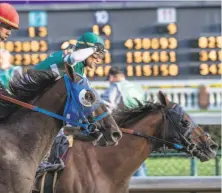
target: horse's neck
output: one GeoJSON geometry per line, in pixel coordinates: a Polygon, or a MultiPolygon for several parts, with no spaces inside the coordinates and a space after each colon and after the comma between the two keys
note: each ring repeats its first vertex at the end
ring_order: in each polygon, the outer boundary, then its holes
{"type": "MultiPolygon", "coordinates": [[[[73,146],[72,151],[74,161],[78,166],[76,167],[89,167],[86,171],[95,172],[92,176],[97,175],[101,173],[105,179],[106,178],[110,179],[113,183],[117,184],[127,182],[136,170],[149,155],[152,150],[152,146],[151,142],[144,138],[127,134],[124,134],[118,145],[114,147],[94,147],[93,145],[79,141],[73,146]]],[[[134,125],[131,129],[142,132],[145,131],[149,131],[145,134],[152,136],[156,133],[156,129],[160,126],[160,122],[162,121],[162,117],[161,112],[157,114],[148,116],[142,120],[137,124],[134,125]]]]}
{"type": "MultiPolygon", "coordinates": [[[[123,181],[129,179],[136,170],[149,155],[152,151],[152,142],[144,138],[127,134],[124,134],[122,139],[120,141],[119,145],[114,148],[109,148],[109,151],[106,151],[107,148],[101,149],[101,155],[97,155],[100,157],[102,163],[106,163],[108,164],[103,164],[104,168],[102,169],[107,171],[107,175],[109,175],[110,171],[114,181],[115,180],[123,181]],[[102,156],[103,153],[106,156],[102,156]]],[[[162,113],[157,114],[148,116],[143,119],[132,127],[131,129],[138,131],[147,135],[153,136],[160,125],[159,123],[162,121],[162,113]]]]}
{"type": "MultiPolygon", "coordinates": [[[[46,92],[39,98],[35,105],[42,108],[52,112],[54,113],[61,114],[63,110],[66,97],[66,89],[63,80],[60,80],[56,83],[46,92]]],[[[44,116],[44,120],[48,120],[44,123],[47,125],[43,125],[39,127],[38,135],[39,134],[41,139],[39,140],[43,143],[40,149],[38,150],[42,151],[42,146],[43,148],[43,155],[45,154],[45,150],[47,150],[51,145],[54,138],[61,128],[62,126],[62,121],[58,120],[46,115],[41,115],[39,116],[44,116]]]]}
{"type": "Polygon", "coordinates": [[[66,89],[65,84],[63,79],[59,80],[58,81],[58,82],[53,85],[52,88],[51,88],[40,97],[36,103],[37,106],[41,106],[41,108],[48,109],[46,110],[51,111],[55,113],[60,113],[64,107],[64,103],[66,96],[66,89]]]}
{"type": "MultiPolygon", "coordinates": [[[[51,145],[54,138],[62,126],[62,121],[57,120],[49,116],[22,108],[15,113],[11,115],[8,121],[10,124],[6,128],[12,135],[16,146],[20,145],[23,149],[20,151],[29,156],[37,162],[40,162],[43,157],[47,152],[51,145]],[[17,119],[20,121],[15,121],[17,119]]],[[[65,100],[66,94],[66,90],[63,79],[58,81],[60,82],[57,82],[36,100],[34,105],[55,113],[60,113],[64,107],[65,100]]]]}

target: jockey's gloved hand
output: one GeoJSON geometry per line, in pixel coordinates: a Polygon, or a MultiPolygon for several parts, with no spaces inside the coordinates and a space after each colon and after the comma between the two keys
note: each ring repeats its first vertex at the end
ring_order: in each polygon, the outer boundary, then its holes
{"type": "Polygon", "coordinates": [[[105,50],[104,46],[100,43],[95,43],[95,45],[93,47],[96,53],[97,52],[101,52],[99,53],[104,52],[105,52],[105,50]]]}

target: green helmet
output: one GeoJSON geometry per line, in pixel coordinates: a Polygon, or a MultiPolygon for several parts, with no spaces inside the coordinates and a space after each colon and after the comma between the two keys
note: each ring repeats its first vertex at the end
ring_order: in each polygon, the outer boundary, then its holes
{"type": "Polygon", "coordinates": [[[81,36],[78,38],[76,46],[77,49],[85,48],[94,46],[97,43],[99,43],[103,45],[104,47],[104,42],[102,38],[94,33],[92,32],[87,32],[85,33],[81,36]]]}

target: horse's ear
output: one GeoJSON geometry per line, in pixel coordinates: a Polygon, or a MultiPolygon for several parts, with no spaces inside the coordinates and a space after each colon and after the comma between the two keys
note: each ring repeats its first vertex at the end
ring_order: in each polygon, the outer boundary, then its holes
{"type": "Polygon", "coordinates": [[[166,106],[170,103],[170,102],[166,96],[164,95],[162,91],[159,91],[158,96],[159,100],[161,103],[162,104],[166,106]]]}
{"type": "Polygon", "coordinates": [[[67,74],[72,81],[77,83],[81,78],[81,77],[76,74],[72,66],[67,63],[65,63],[64,66],[66,74],[67,74]]]}

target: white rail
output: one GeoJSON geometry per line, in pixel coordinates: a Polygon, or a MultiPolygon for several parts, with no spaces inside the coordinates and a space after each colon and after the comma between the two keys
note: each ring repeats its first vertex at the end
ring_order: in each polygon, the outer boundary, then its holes
{"type": "MultiPolygon", "coordinates": [[[[148,88],[144,89],[147,94],[147,99],[153,100],[154,101],[158,101],[157,96],[158,91],[160,90],[164,92],[168,97],[171,100],[181,105],[184,109],[184,110],[188,112],[197,124],[208,125],[220,125],[221,123],[221,118],[222,96],[222,89],[219,87],[209,87],[209,91],[210,99],[208,109],[206,110],[201,109],[198,102],[198,85],[193,86],[193,85],[183,88],[179,87],[183,85],[179,85],[177,88],[174,84],[173,86],[175,87],[171,88],[148,88]]],[[[102,94],[109,84],[106,82],[98,84],[93,83],[92,85],[95,87],[99,94],[102,94]]],[[[138,86],[146,86],[146,85],[138,82],[138,86]]],[[[168,85],[165,85],[163,82],[163,87],[168,85]]],[[[157,85],[157,87],[162,87],[159,85],[157,85]]]]}
{"type": "Polygon", "coordinates": [[[200,191],[207,192],[221,192],[221,176],[199,177],[186,177],[177,176],[173,177],[132,177],[130,184],[130,193],[137,193],[141,192],[145,193],[152,192],[176,192],[174,191],[181,192],[192,192],[190,191],[196,192],[200,191]]]}

